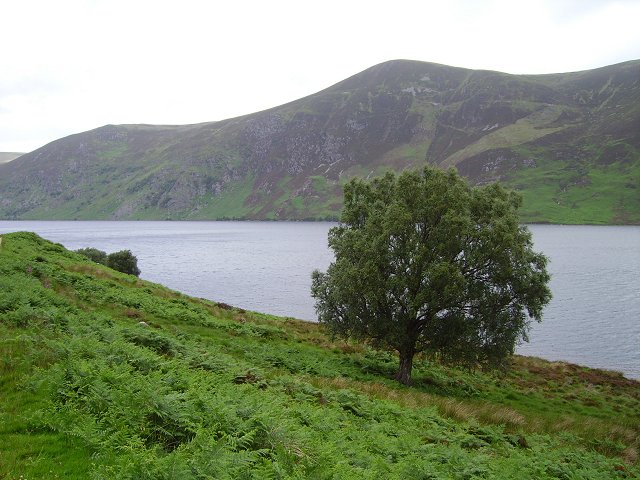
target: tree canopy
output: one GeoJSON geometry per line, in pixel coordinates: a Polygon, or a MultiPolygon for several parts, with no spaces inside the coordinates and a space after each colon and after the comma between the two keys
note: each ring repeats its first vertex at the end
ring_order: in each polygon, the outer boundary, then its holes
{"type": "Polygon", "coordinates": [[[335,259],[326,272],[315,271],[312,275],[312,291],[319,320],[335,335],[369,341],[374,345],[393,349],[399,352],[400,366],[396,379],[409,385],[414,356],[421,352],[444,361],[491,368],[504,365],[519,341],[526,340],[532,318],[540,322],[543,308],[551,298],[545,256],[533,251],[531,235],[527,228],[519,225],[517,213],[521,200],[519,195],[496,184],[472,188],[456,172],[426,168],[422,171],[408,171],[397,176],[391,173],[369,182],[353,178],[344,188],[344,206],[339,225],[329,231],[329,245],[335,253],[335,259]]]}
{"type": "Polygon", "coordinates": [[[107,256],[107,266],[115,270],[139,277],[140,271],[137,265],[137,257],[134,256],[130,250],[124,250],[112,253],[107,256]]]}
{"type": "Polygon", "coordinates": [[[106,265],[107,259],[107,252],[91,247],[87,247],[80,249],[76,250],[75,252],[80,254],[88,258],[94,262],[101,264],[106,265]]]}
{"type": "Polygon", "coordinates": [[[139,276],[141,272],[137,265],[137,257],[134,256],[130,250],[123,250],[109,254],[96,248],[88,247],[86,248],[76,250],[76,252],[88,258],[93,261],[123,273],[139,276]]]}

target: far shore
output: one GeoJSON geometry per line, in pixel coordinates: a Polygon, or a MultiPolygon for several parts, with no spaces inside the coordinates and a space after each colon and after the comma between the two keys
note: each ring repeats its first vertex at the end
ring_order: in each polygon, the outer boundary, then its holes
{"type": "Polygon", "coordinates": [[[23,153],[11,152],[0,152],[0,164],[8,163],[9,162],[23,155],[23,153]]]}

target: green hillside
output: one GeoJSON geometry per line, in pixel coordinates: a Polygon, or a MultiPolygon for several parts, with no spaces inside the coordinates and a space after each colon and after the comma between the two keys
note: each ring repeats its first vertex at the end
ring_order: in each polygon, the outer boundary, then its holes
{"type": "Polygon", "coordinates": [[[515,357],[509,373],[492,374],[447,368],[421,358],[414,369],[415,386],[406,388],[391,380],[398,361],[393,354],[329,339],[317,324],[248,312],[220,303],[190,297],[99,265],[31,233],[14,233],[0,238],[0,478],[131,479],[314,479],[581,479],[636,478],[640,473],[640,384],[616,373],[525,357],[515,357]]]}
{"type": "Polygon", "coordinates": [[[392,170],[429,165],[457,169],[474,184],[500,181],[523,192],[523,221],[536,222],[602,224],[640,224],[640,60],[579,72],[545,75],[511,75],[499,72],[457,68],[425,62],[397,60],[379,64],[314,94],[268,110],[222,121],[180,126],[110,125],[62,138],[0,166],[0,219],[278,219],[291,220],[336,218],[341,208],[343,184],[354,176],[368,177],[392,170]]]}

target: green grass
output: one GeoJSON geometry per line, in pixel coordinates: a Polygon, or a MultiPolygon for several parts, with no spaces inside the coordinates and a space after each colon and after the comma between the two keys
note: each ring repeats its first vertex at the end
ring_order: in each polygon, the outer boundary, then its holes
{"type": "Polygon", "coordinates": [[[640,473],[638,458],[640,431],[640,385],[616,373],[516,356],[508,373],[491,374],[446,367],[423,358],[416,362],[414,387],[402,387],[392,379],[398,362],[394,354],[328,338],[318,324],[245,311],[214,302],[192,298],[145,281],[110,270],[27,232],[0,236],[0,478],[235,478],[403,478],[514,478],[632,478],[640,473]]]}
{"type": "Polygon", "coordinates": [[[198,200],[201,205],[198,209],[189,215],[186,219],[195,219],[199,220],[212,219],[232,219],[245,217],[251,210],[251,206],[247,205],[246,201],[253,191],[254,177],[248,176],[241,181],[226,186],[220,194],[214,196],[209,194],[198,200]]]}
{"type": "Polygon", "coordinates": [[[607,166],[592,167],[588,168],[565,161],[549,161],[541,159],[534,168],[520,170],[506,181],[506,185],[520,191],[523,196],[523,206],[520,213],[523,222],[541,222],[575,224],[640,224],[640,160],[626,164],[615,163],[607,166]]]}
{"type": "Polygon", "coordinates": [[[116,161],[126,154],[129,148],[126,143],[110,142],[110,144],[105,144],[104,149],[100,153],[100,158],[104,161],[116,161]]]}
{"type": "Polygon", "coordinates": [[[248,216],[252,218],[265,218],[269,220],[291,219],[300,220],[333,220],[337,219],[341,203],[341,186],[337,182],[331,181],[320,175],[312,176],[303,186],[297,185],[292,177],[286,177],[278,181],[270,195],[273,200],[260,201],[260,205],[256,206],[248,216]]]}
{"type": "Polygon", "coordinates": [[[563,109],[559,106],[549,106],[518,120],[514,123],[500,128],[485,135],[475,142],[455,152],[439,164],[443,168],[454,166],[463,160],[486,151],[498,148],[508,148],[531,142],[547,135],[560,131],[566,127],[549,127],[562,113],[563,109]]]}

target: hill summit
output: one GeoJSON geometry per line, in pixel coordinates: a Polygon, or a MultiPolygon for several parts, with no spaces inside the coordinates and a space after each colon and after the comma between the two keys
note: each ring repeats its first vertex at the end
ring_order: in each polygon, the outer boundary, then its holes
{"type": "Polygon", "coordinates": [[[444,168],[455,167],[474,184],[501,181],[524,195],[523,221],[571,223],[640,223],[640,61],[632,61],[589,71],[542,75],[512,75],[493,71],[471,70],[424,62],[397,60],[376,65],[313,95],[268,110],[223,121],[181,126],[109,125],[55,141],[0,167],[0,218],[11,219],[308,219],[335,218],[341,207],[342,184],[353,176],[370,177],[391,169],[398,170],[430,164],[444,168]]]}

